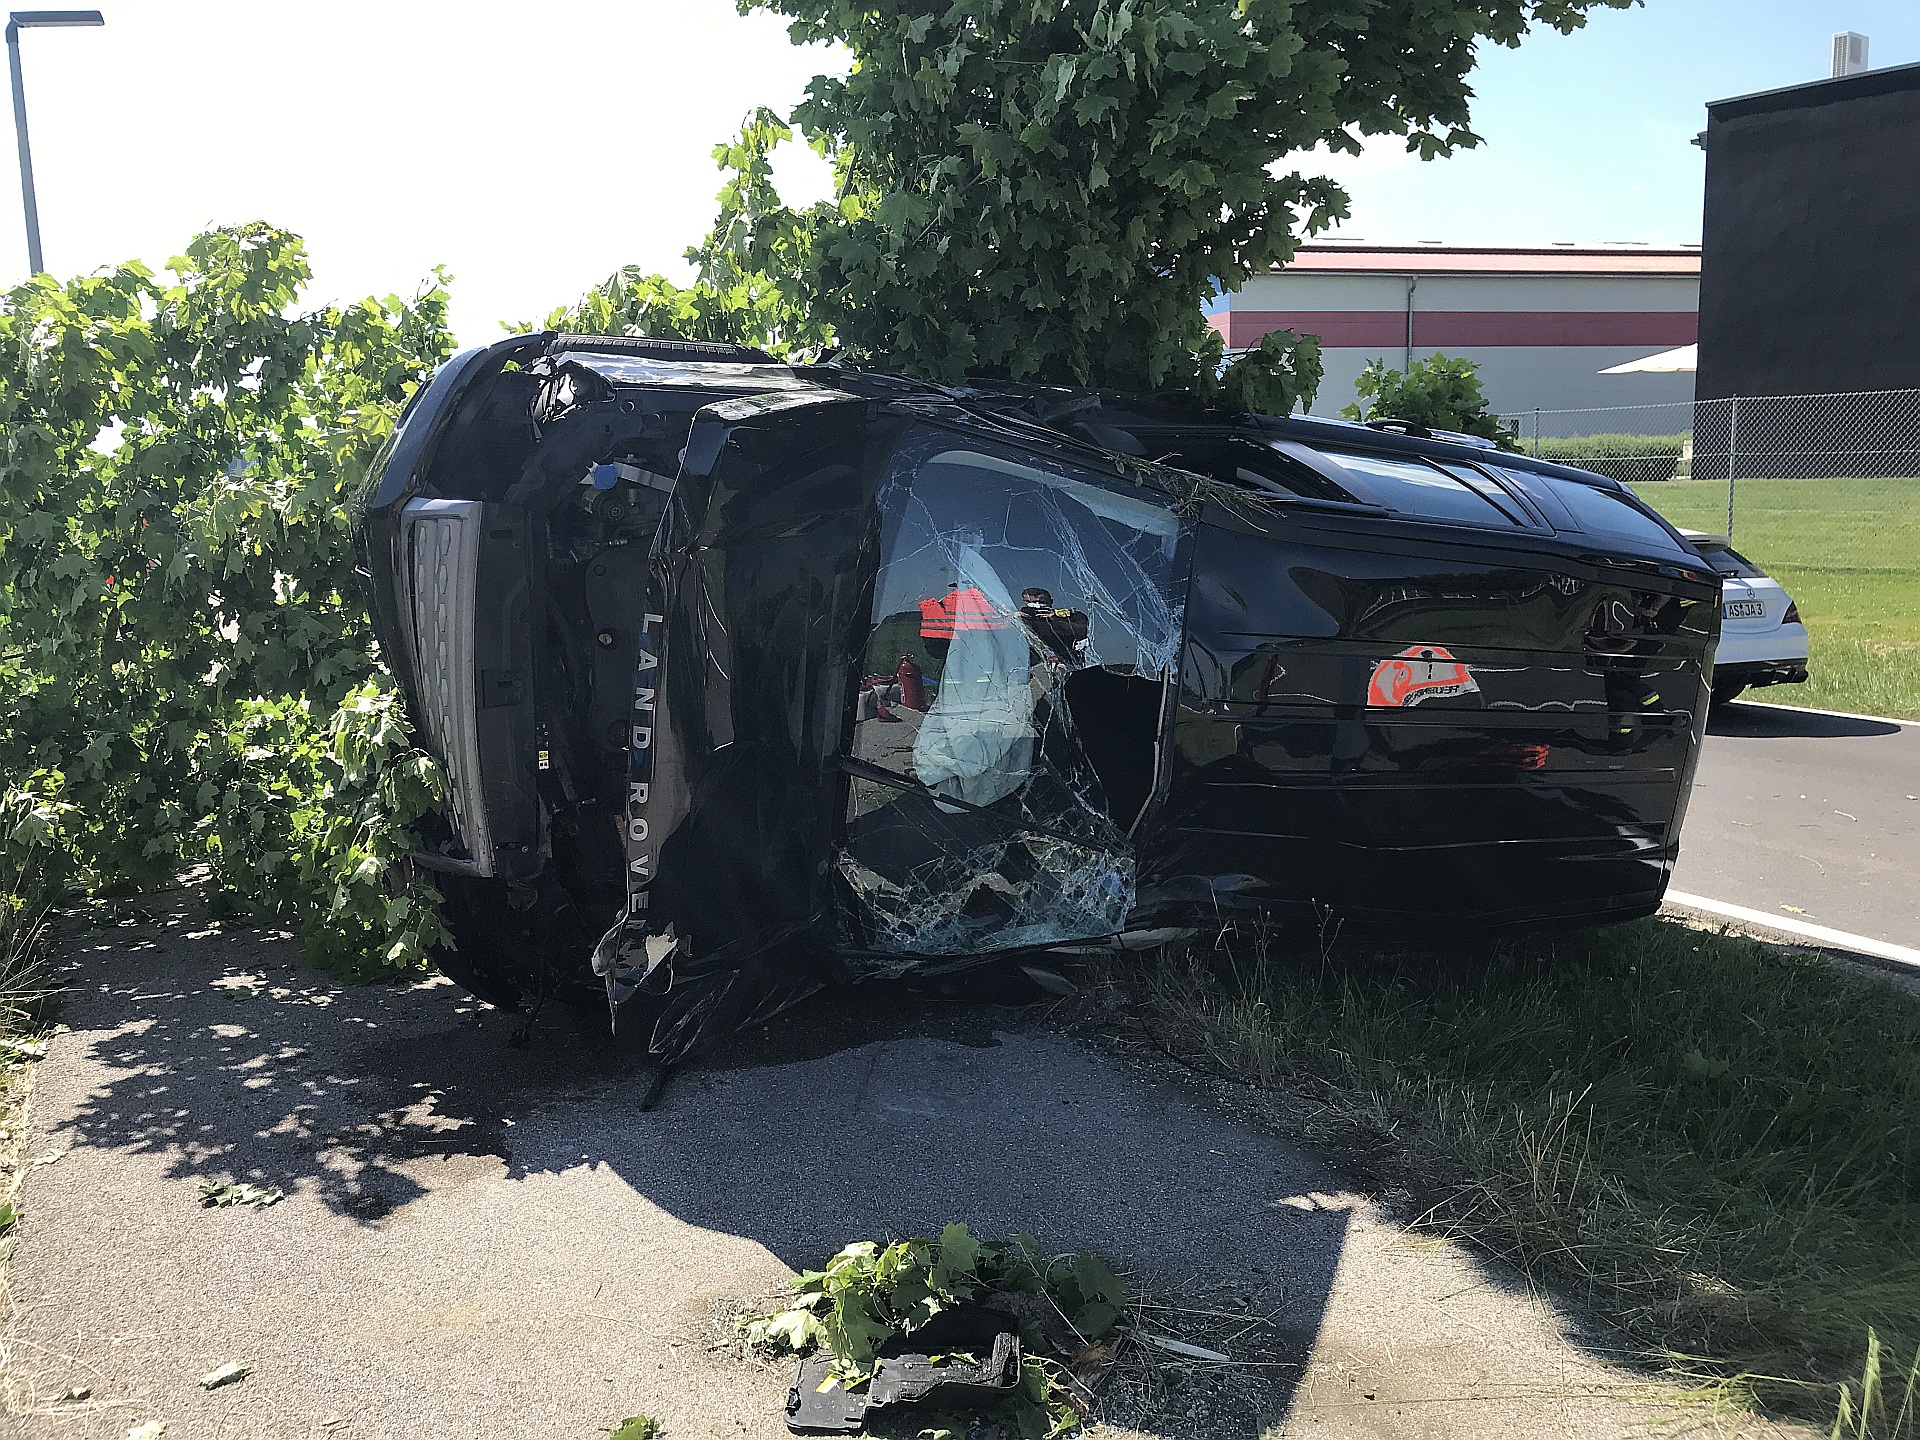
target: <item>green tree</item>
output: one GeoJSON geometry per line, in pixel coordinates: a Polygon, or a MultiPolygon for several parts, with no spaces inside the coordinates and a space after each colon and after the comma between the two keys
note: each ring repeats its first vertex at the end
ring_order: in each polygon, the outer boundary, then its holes
{"type": "Polygon", "coordinates": [[[853,52],[847,77],[816,77],[792,120],[836,169],[838,198],[798,213],[780,205],[765,177],[765,147],[778,122],[761,113],[723,163],[735,171],[713,236],[688,254],[701,272],[690,295],[659,280],[625,273],[579,309],[653,333],[809,345],[831,337],[855,356],[945,382],[976,375],[1127,389],[1186,386],[1268,406],[1297,398],[1312,363],[1276,340],[1221,373],[1221,342],[1201,314],[1206,297],[1289,260],[1298,242],[1348,213],[1340,187],[1281,163],[1318,145],[1352,153],[1367,135],[1397,135],[1425,158],[1473,145],[1467,79],[1479,43],[1517,44],[1534,24],[1571,32],[1595,6],[1627,8],[1634,0],[861,0],[737,0],[788,16],[795,42],[835,41],[853,52]],[[781,297],[775,325],[744,294],[781,297]]]}
{"type": "Polygon", "coordinates": [[[297,922],[312,954],[360,968],[412,967],[439,934],[429,891],[388,893],[387,874],[439,782],[432,762],[411,747],[399,703],[379,671],[357,586],[346,504],[411,389],[450,352],[443,290],[304,313],[295,307],[310,271],[298,237],[256,224],[199,235],[162,278],[137,263],[63,283],[41,274],[0,298],[0,845],[10,861],[31,860],[56,887],[112,890],[163,882],[188,863],[211,866],[214,897],[229,907],[297,922]]]}
{"type": "Polygon", "coordinates": [[[1340,413],[1347,419],[1396,419],[1432,428],[1459,432],[1489,439],[1510,450],[1517,449],[1512,433],[1500,425],[1497,416],[1489,412],[1474,363],[1464,358],[1451,358],[1438,353],[1425,359],[1413,361],[1406,372],[1388,368],[1382,359],[1371,360],[1356,381],[1356,392],[1361,402],[1345,405],[1340,413]]]}

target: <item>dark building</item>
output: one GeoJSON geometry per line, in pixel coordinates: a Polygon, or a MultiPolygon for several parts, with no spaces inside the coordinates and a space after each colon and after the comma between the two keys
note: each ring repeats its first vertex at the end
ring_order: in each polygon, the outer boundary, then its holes
{"type": "Polygon", "coordinates": [[[1920,63],[1876,70],[1710,103],[1703,143],[1707,153],[1696,398],[1801,395],[1920,388],[1920,63]]]}

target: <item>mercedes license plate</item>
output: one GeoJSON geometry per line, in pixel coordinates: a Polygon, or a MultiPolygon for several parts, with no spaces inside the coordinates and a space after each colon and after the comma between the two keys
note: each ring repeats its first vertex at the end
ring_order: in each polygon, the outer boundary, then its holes
{"type": "Polygon", "coordinates": [[[1724,618],[1729,619],[1764,619],[1766,612],[1765,602],[1756,600],[1728,601],[1724,606],[1724,618]]]}

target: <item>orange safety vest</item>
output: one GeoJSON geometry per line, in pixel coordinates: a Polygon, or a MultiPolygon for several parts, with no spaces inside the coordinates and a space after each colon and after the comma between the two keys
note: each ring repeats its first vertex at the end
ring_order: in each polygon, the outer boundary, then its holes
{"type": "Polygon", "coordinates": [[[951,641],[957,631],[979,631],[1006,628],[1010,619],[993,606],[986,596],[974,586],[963,590],[956,590],[943,597],[925,599],[918,602],[921,618],[920,632],[923,639],[951,641]]]}

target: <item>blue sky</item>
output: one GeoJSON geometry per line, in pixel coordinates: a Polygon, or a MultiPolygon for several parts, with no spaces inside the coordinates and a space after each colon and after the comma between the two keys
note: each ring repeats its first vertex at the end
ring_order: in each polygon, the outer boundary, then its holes
{"type": "Polygon", "coordinates": [[[1488,46],[1475,73],[1475,127],[1486,142],[1476,150],[1426,164],[1406,155],[1401,142],[1378,142],[1359,160],[1333,156],[1318,167],[1345,182],[1353,201],[1354,216],[1337,234],[1381,242],[1432,240],[1493,244],[1626,241],[1698,243],[1705,157],[1690,139],[1705,127],[1707,101],[1827,77],[1833,32],[1850,29],[1869,35],[1873,66],[1920,62],[1920,0],[1652,0],[1630,11],[1599,11],[1575,34],[1535,33],[1517,51],[1488,46]]]}
{"type": "MultiPolygon", "coordinates": [[[[718,181],[708,154],[757,103],[789,109],[812,74],[843,63],[833,51],[795,51],[777,18],[737,15],[731,0],[560,0],[535,8],[502,0],[330,0],[326,5],[230,0],[96,0],[108,17],[105,29],[28,32],[23,46],[46,255],[57,274],[137,257],[161,264],[201,226],[264,217],[306,235],[315,265],[314,300],[409,290],[438,263],[454,274],[454,326],[467,344],[497,337],[499,320],[536,318],[628,262],[684,274],[679,255],[707,226],[718,181]]],[[[1359,158],[1300,156],[1299,164],[1343,179],[1356,212],[1341,234],[1381,242],[1697,241],[1703,157],[1688,141],[1703,125],[1706,100],[1825,76],[1833,30],[1867,32],[1876,66],[1920,61],[1920,0],[1654,0],[1632,12],[1602,12],[1572,38],[1538,33],[1515,52],[1490,47],[1475,78],[1481,150],[1423,165],[1390,141],[1359,158]]],[[[12,173],[0,181],[0,286],[18,281],[26,266],[12,173]]],[[[796,146],[780,169],[789,200],[824,193],[823,166],[796,146]]]]}

